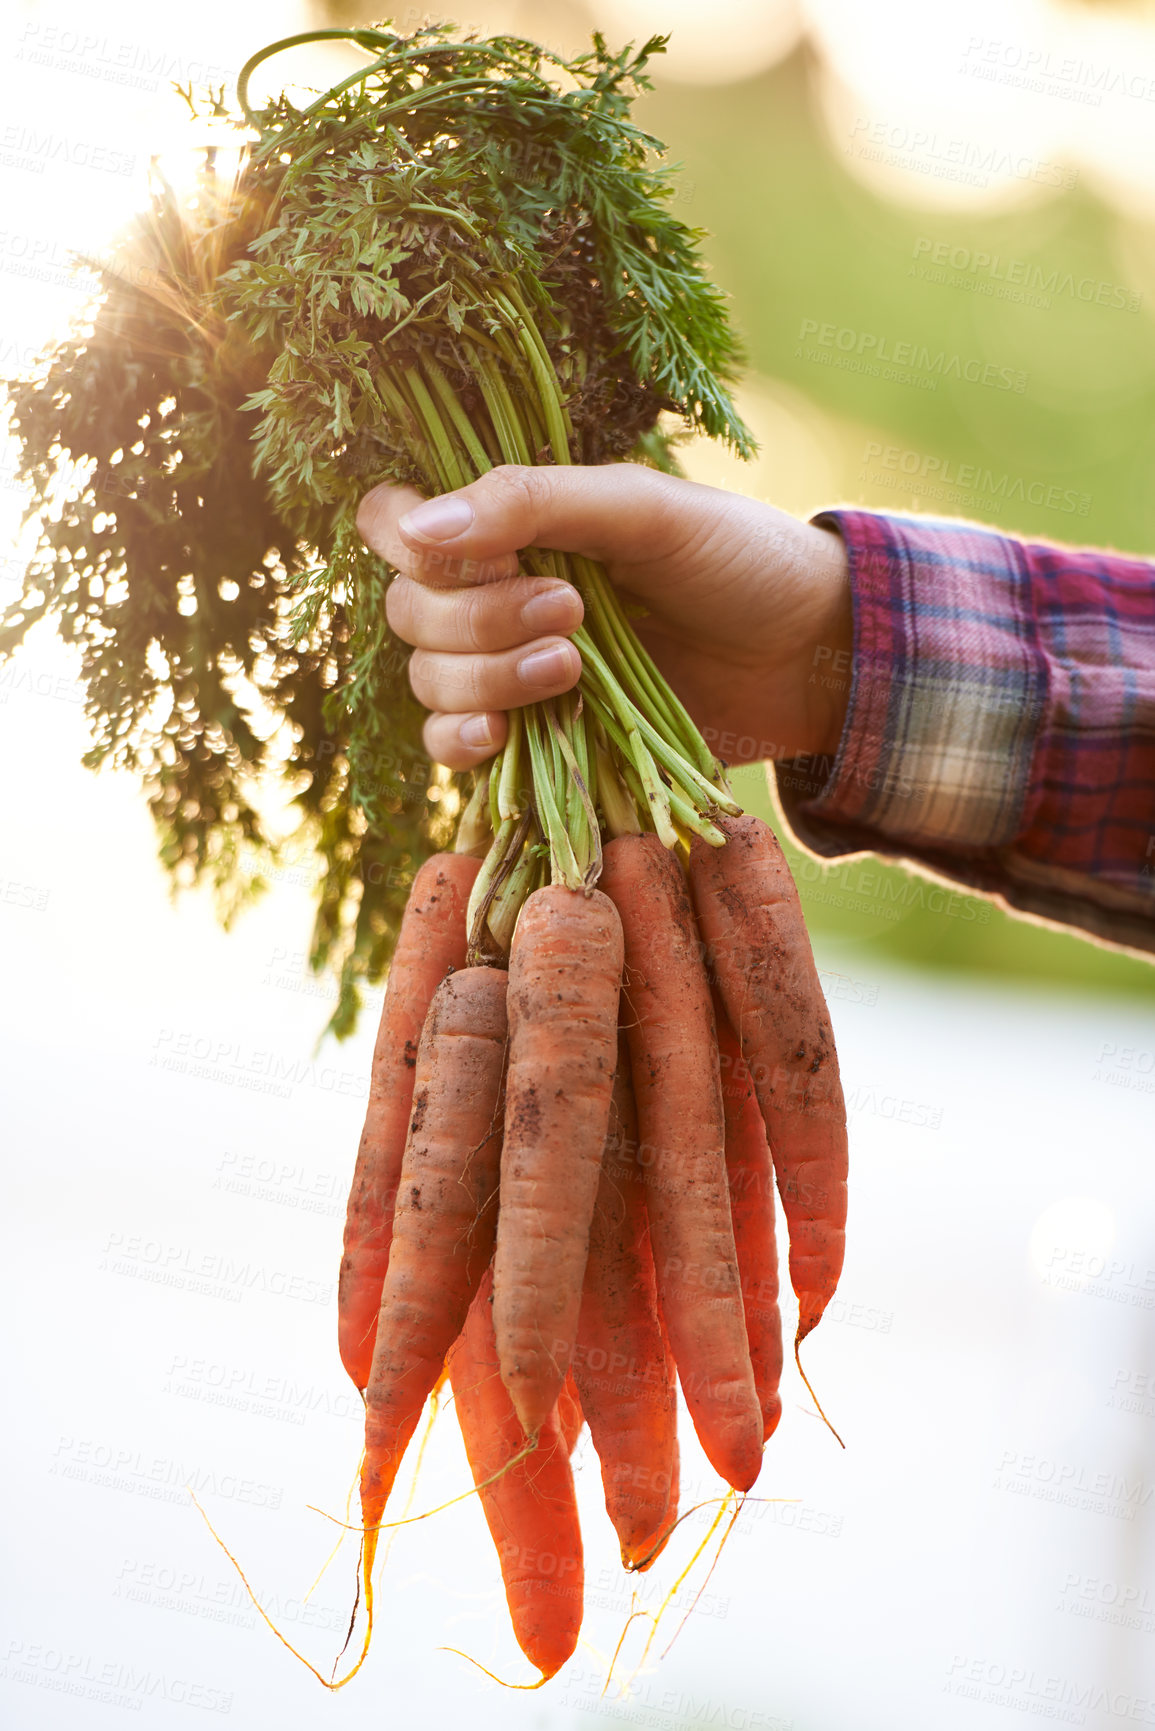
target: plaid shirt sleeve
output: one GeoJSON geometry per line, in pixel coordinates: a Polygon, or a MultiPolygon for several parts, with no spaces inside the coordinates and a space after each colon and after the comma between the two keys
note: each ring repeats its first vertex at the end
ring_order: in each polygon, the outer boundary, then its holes
{"type": "MultiPolygon", "coordinates": [[[[1024,542],[966,524],[839,510],[814,519],[840,533],[849,552],[854,608],[854,653],[846,724],[835,759],[799,759],[775,764],[780,804],[800,842],[826,858],[866,851],[899,858],[936,876],[987,891],[1012,908],[1132,949],[1155,952],[1155,564],[1114,554],[1024,542]]],[[[838,678],[819,662],[815,678],[838,678]]]]}

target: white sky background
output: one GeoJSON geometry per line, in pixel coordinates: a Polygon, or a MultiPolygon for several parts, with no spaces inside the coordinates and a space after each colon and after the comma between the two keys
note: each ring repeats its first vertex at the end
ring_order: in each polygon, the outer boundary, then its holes
{"type": "MultiPolygon", "coordinates": [[[[310,1501],[337,1512],[356,1464],[358,1427],[335,1352],[331,1285],[373,1031],[313,1055],[327,1000],[302,970],[311,912],[305,888],[285,881],[226,938],[202,898],[170,906],[148,820],[131,784],[80,770],[85,730],[69,657],[44,633],[0,677],[0,925],[3,1123],[10,1161],[1,1260],[11,1317],[4,1485],[10,1557],[0,1592],[0,1720],[17,1727],[121,1726],[131,1708],[102,1696],[102,1677],[133,1667],[149,1726],[201,1722],[176,1684],[198,1684],[240,1725],[413,1724],[460,1711],[481,1727],[638,1723],[591,1687],[621,1625],[620,1585],[587,1443],[579,1470],[592,1587],[586,1649],[568,1674],[540,1695],[504,1695],[438,1646],[459,1644],[509,1677],[525,1675],[508,1633],[487,1536],[472,1503],[415,1530],[394,1552],[376,1656],[356,1683],[332,1702],[241,1609],[229,1569],[180,1493],[191,1472],[213,1518],[314,1659],[332,1658],[348,1603],[349,1569],[325,1580],[311,1626],[295,1608],[328,1546],[310,1501]],[[281,1491],[278,1510],[257,1506],[262,1486],[281,1491]]],[[[633,1707],[656,1727],[705,1722],[822,1731],[1013,1727],[1045,1701],[1085,1702],[1067,1722],[1107,1731],[1155,1678],[1155,1174],[1151,1165],[1155,1009],[901,975],[871,936],[821,956],[851,1099],[856,1190],[842,1306],[814,1340],[807,1363],[851,1446],[843,1456],[821,1429],[795,1376],[759,1492],[800,1500],[748,1518],[710,1585],[712,1616],[696,1616],[633,1707]]],[[[687,81],[752,74],[789,48],[803,20],[827,54],[824,100],[834,140],[860,141],[863,121],[893,134],[888,162],[849,153],[846,164],[897,198],[998,203],[1047,195],[1021,164],[1067,162],[1124,208],[1141,208],[1155,184],[1155,102],[1104,87],[1097,105],[1072,98],[1084,64],[1155,78],[1155,35],[1146,17],[1023,5],[712,4],[600,0],[595,19],[609,34],[674,29],[669,70],[687,81]],[[1011,170],[981,189],[933,173],[963,142],[1014,153],[1011,170]],[[1014,86],[1007,51],[1052,54],[1041,91],[1014,86]]],[[[100,251],[141,192],[149,151],[181,131],[167,79],[231,77],[254,45],[304,24],[290,6],[201,4],[173,19],[116,1],[99,8],[24,7],[8,30],[0,96],[0,336],[6,373],[33,355],[77,304],[65,274],[70,248],[100,251]]],[[[790,451],[791,494],[821,493],[831,471],[820,422],[782,393],[762,405],[790,451]]],[[[464,1488],[466,1471],[446,1416],[417,1507],[464,1488]]],[[[8,466],[0,478],[0,538],[14,533],[20,507],[8,466]]],[[[532,33],[532,7],[475,14],[532,33]]],[[[0,601],[15,594],[16,551],[0,563],[0,601]]],[[[708,1495],[705,1471],[687,1443],[687,1478],[708,1495]]]]}

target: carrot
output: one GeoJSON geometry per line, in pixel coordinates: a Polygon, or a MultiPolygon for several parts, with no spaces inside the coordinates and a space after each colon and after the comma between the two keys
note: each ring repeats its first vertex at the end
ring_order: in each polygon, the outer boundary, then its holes
{"type": "Polygon", "coordinates": [[[584,1576],[581,1534],[566,1441],[554,1409],[538,1428],[536,1444],[529,1453],[523,1429],[500,1374],[493,1320],[492,1277],[487,1273],[468,1313],[464,1329],[449,1353],[448,1367],[466,1451],[498,1555],[515,1636],[528,1659],[547,1678],[553,1676],[575,1650],[581,1625],[584,1576]]]}
{"type": "Polygon", "coordinates": [[[659,1316],[642,1174],[637,1157],[637,1121],[623,1036],[591,1235],[573,1371],[601,1467],[606,1508],[619,1540],[623,1565],[630,1569],[647,1568],[662,1550],[677,1512],[678,1451],[675,1371],[659,1316]]]}
{"type": "Polygon", "coordinates": [[[500,1093],[506,1041],[506,973],[485,967],[465,969],[445,979],[434,994],[418,1051],[411,1123],[402,1164],[388,1268],[384,1282],[366,1403],[365,1451],[361,1476],[366,1578],[371,1575],[376,1535],[401,1459],[493,1253],[500,1147],[500,1093]]]}
{"type": "Polygon", "coordinates": [[[800,1304],[796,1346],[816,1326],[837,1285],[844,1257],[848,1157],[844,1102],[830,1023],[793,879],[772,830],[756,816],[718,817],[715,821],[729,839],[717,849],[695,839],[691,850],[690,880],[699,921],[721,995],[753,1079],[769,1138],[775,1172],[789,1228],[791,1281],[800,1304]]]}
{"type": "Polygon", "coordinates": [[[760,1472],[763,1427],[748,1349],[726,1174],[724,1114],[712,1004],[684,874],[674,857],[653,833],[618,837],[605,847],[602,883],[622,914],[626,967],[623,995],[630,1009],[626,1022],[659,1301],[687,1403],[698,1437],[711,1464],[736,1490],[749,1490],[760,1472]]]}
{"type": "Polygon", "coordinates": [[[568,1454],[572,1455],[586,1422],[579,1391],[571,1368],[568,1372],[557,1402],[557,1415],[568,1454]]]}
{"type": "Polygon", "coordinates": [[[613,904],[605,895],[552,885],[532,893],[521,910],[512,944],[509,979],[509,1059],[494,1286],[494,1321],[502,1376],[528,1437],[532,1437],[553,1410],[569,1366],[576,1337],[589,1237],[616,1065],[618,1007],[622,962],[621,924],[613,904]]]}
{"type": "Polygon", "coordinates": [[[372,1064],[369,1102],[349,1196],[338,1291],[338,1329],[340,1357],[358,1389],[364,1390],[369,1380],[378,1310],[389,1253],[395,1195],[408,1126],[419,1037],[435,988],[450,970],[463,967],[466,959],[465,910],[479,862],[463,855],[439,854],[426,861],[414,879],[390,970],[372,1064]]]}
{"type": "Polygon", "coordinates": [[[738,1041],[720,1005],[715,1004],[726,1128],[726,1154],[731,1210],[751,1360],[763,1421],[763,1441],[769,1440],[781,1417],[780,1383],[783,1361],[782,1329],[778,1300],[778,1274],[775,1235],[773,1166],[764,1123],[753,1084],[738,1041]]]}

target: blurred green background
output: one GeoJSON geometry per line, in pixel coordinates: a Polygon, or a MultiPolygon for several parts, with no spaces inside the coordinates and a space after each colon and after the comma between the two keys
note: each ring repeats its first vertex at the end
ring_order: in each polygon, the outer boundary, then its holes
{"type": "MultiPolygon", "coordinates": [[[[636,113],[680,165],[678,212],[707,233],[706,252],[746,345],[750,373],[738,400],[762,442],[761,460],[749,467],[699,445],[686,451],[685,466],[694,478],[742,490],[804,515],[837,502],[985,521],[1009,533],[1155,554],[1155,325],[1155,232],[1150,219],[1098,194],[1078,161],[1026,143],[1004,152],[1005,121],[992,120],[955,67],[960,111],[920,145],[905,109],[871,107],[830,72],[819,31],[781,21],[782,55],[755,75],[700,83],[684,46],[710,52],[710,9],[621,3],[596,10],[555,0],[546,5],[458,5],[456,21],[486,32],[505,28],[573,53],[597,24],[615,41],[655,26],[674,31],[668,75],[661,60],[636,113]],[[959,366],[858,370],[859,359],[906,342],[959,361],[959,366]],[[1026,375],[1022,391],[981,387],[957,375],[975,361],[1026,375]],[[979,182],[952,202],[951,163],[979,182]],[[839,334],[815,343],[822,324],[839,334]]],[[[828,871],[790,849],[815,938],[868,972],[870,959],[1054,982],[1089,990],[1150,993],[1155,982],[1149,963],[969,901],[962,915],[932,912],[906,872],[876,863],[828,871]]],[[[739,774],[746,803],[772,816],[764,774],[752,769],[739,774]]],[[[345,3],[314,8],[317,23],[368,22],[367,8],[345,3]]],[[[985,41],[949,38],[942,53],[991,61],[985,41]]],[[[751,37],[751,59],[769,59],[764,32],[776,7],[767,0],[751,37]]],[[[717,14],[717,44],[741,25],[741,7],[717,14]]],[[[1093,124],[1115,124],[1102,99],[1087,110],[1093,124]]],[[[1052,80],[1051,107],[1073,93],[1052,80]]]]}

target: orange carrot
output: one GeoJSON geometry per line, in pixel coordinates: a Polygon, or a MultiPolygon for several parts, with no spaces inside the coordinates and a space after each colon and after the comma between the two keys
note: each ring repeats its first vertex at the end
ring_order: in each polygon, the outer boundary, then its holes
{"type": "Polygon", "coordinates": [[[553,1410],[569,1367],[576,1335],[590,1229],[616,1065],[618,1005],[622,963],[621,925],[613,905],[605,895],[552,885],[532,893],[521,910],[512,944],[509,980],[509,1059],[494,1286],[494,1320],[502,1375],[527,1436],[532,1437],[553,1410]]]}
{"type": "Polygon", "coordinates": [[[579,1391],[571,1368],[567,1375],[557,1402],[557,1414],[568,1455],[572,1455],[586,1422],[579,1391]]]}
{"type": "Polygon", "coordinates": [[[448,1367],[466,1451],[499,1559],[515,1636],[530,1662],[548,1679],[575,1651],[581,1625],[584,1575],[580,1528],[567,1447],[554,1409],[538,1428],[536,1447],[529,1453],[522,1426],[501,1378],[493,1324],[492,1277],[488,1272],[470,1309],[464,1329],[449,1353],[448,1367]]]}
{"type": "Polygon", "coordinates": [[[606,1509],[618,1535],[623,1565],[630,1569],[647,1568],[662,1550],[677,1512],[678,1463],[676,1377],[659,1315],[641,1168],[637,1159],[637,1123],[625,1041],[623,1037],[591,1234],[573,1372],[601,1466],[606,1509]]]}
{"type": "Polygon", "coordinates": [[[789,1271],[800,1308],[796,1345],[815,1327],[837,1286],[844,1255],[846,1210],[847,1142],[844,1102],[830,1023],[793,879],[773,832],[761,819],[749,815],[714,819],[729,839],[718,849],[696,839],[691,850],[690,878],[697,914],[721,996],[753,1079],[767,1130],[790,1237],[789,1271]]]}
{"type": "Polygon", "coordinates": [[[738,1491],[751,1488],[761,1467],[762,1424],[747,1342],[726,1175],[724,1115],[712,1002],[684,875],[677,861],[654,834],[621,836],[606,845],[601,882],[620,911],[624,930],[626,969],[623,995],[630,1009],[626,1021],[659,1301],[690,1414],[710,1464],[738,1491]]]}
{"type": "Polygon", "coordinates": [[[506,1042],[506,972],[482,967],[456,972],[441,983],[433,997],[418,1051],[411,1123],[404,1154],[366,1402],[366,1434],[361,1486],[366,1578],[371,1574],[377,1532],[403,1454],[493,1253],[500,1150],[500,1094],[506,1042]]]}
{"type": "Polygon", "coordinates": [[[363,1391],[369,1380],[377,1318],[388,1259],[396,1190],[409,1120],[418,1043],[432,995],[449,970],[464,967],[466,956],[465,908],[480,862],[462,855],[440,854],[427,860],[415,877],[393,956],[372,1064],[369,1102],[350,1191],[338,1291],[339,1351],[354,1385],[363,1391]]]}
{"type": "Polygon", "coordinates": [[[719,1004],[715,1004],[726,1128],[726,1156],[732,1218],[752,1367],[763,1418],[763,1441],[768,1440],[779,1422],[782,1408],[779,1390],[783,1361],[782,1327],[778,1301],[778,1274],[775,1236],[773,1167],[764,1123],[753,1085],[738,1041],[719,1004]]]}

